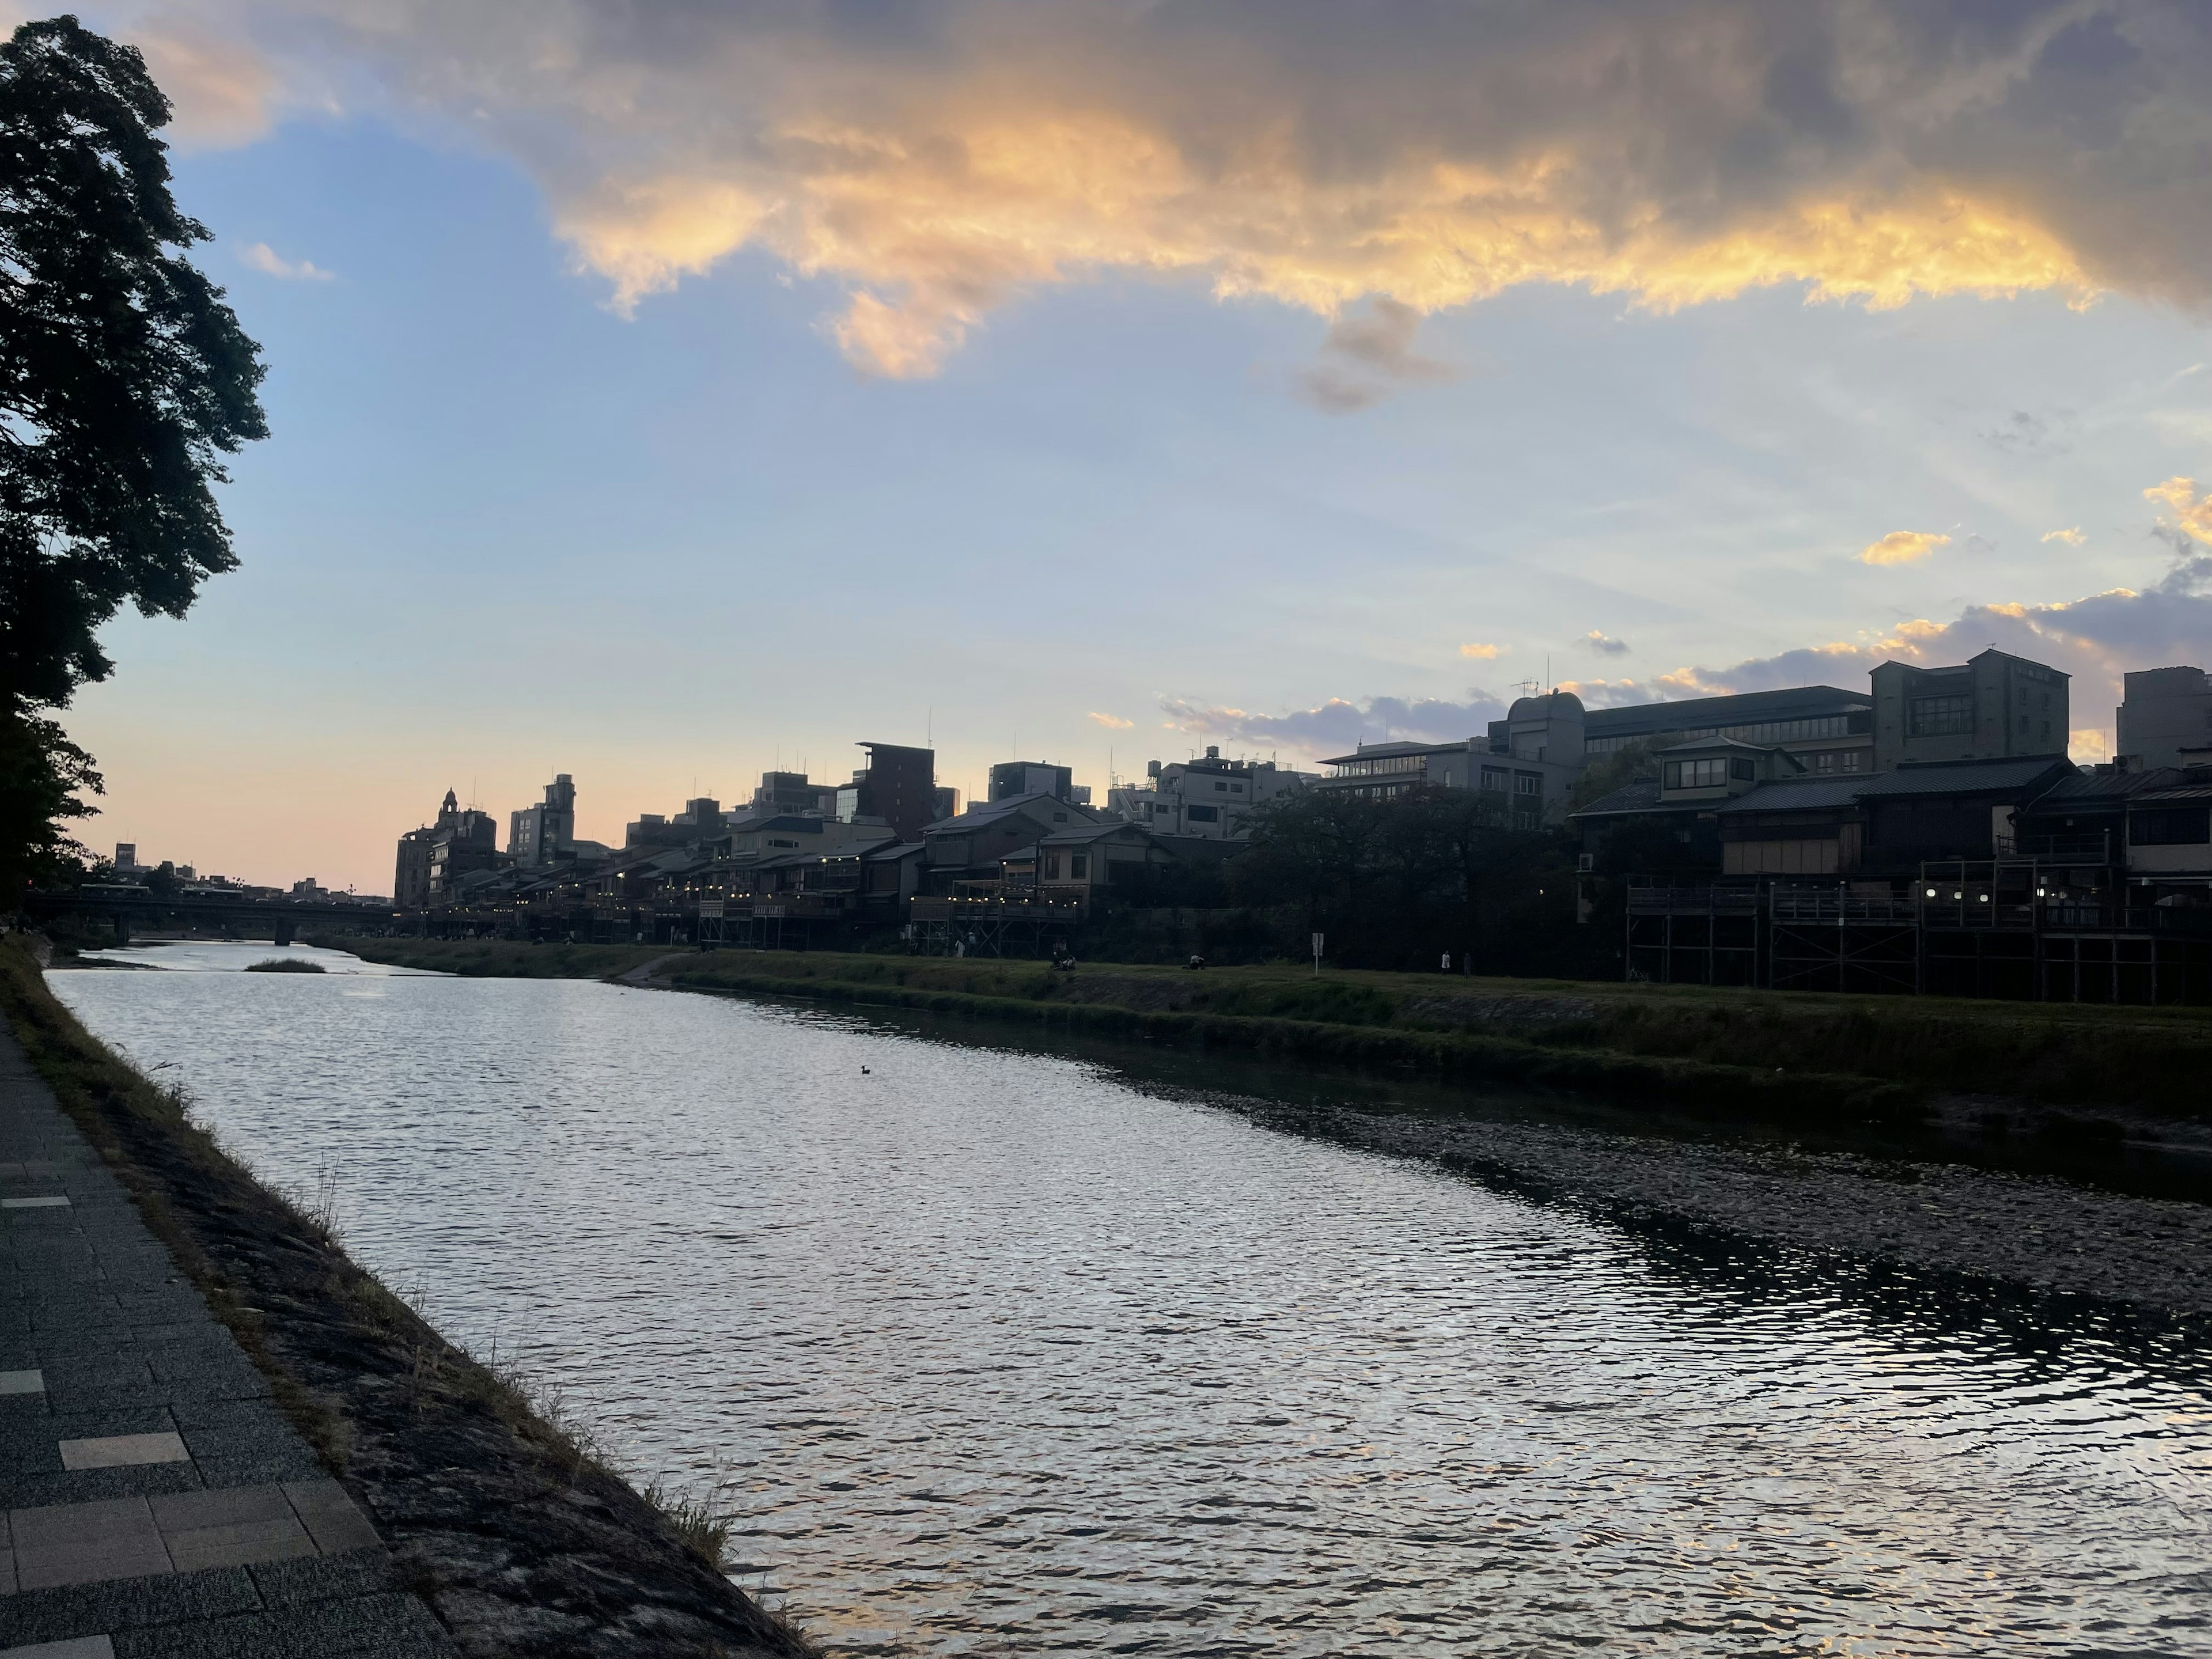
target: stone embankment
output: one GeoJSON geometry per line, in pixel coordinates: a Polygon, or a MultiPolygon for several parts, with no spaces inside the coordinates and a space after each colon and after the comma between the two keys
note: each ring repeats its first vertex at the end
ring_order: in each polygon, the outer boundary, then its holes
{"type": "MultiPolygon", "coordinates": [[[[73,1438],[176,1438],[154,1476],[122,1480],[115,1495],[151,1504],[133,1537],[149,1571],[130,1575],[120,1600],[206,1595],[209,1571],[240,1605],[212,1609],[264,1621],[230,1645],[180,1646],[179,1652],[510,1656],[544,1659],[718,1659],[810,1653],[804,1639],[739,1593],[710,1558],[720,1542],[713,1527],[666,1515],[595,1459],[587,1443],[539,1414],[516,1383],[447,1343],[406,1304],[349,1261],[325,1225],[255,1182],[192,1122],[177,1098],[155,1088],[90,1039],[46,990],[29,952],[18,939],[0,945],[0,1003],[32,1066],[94,1152],[174,1263],[157,1338],[124,1322],[87,1328],[74,1352],[97,1373],[161,1376],[173,1362],[145,1344],[180,1340],[170,1326],[214,1318],[190,1354],[240,1355],[262,1382],[215,1413],[194,1395],[125,1403],[116,1434],[73,1438]],[[198,1570],[194,1518],[268,1532],[269,1556],[198,1570]],[[413,1647],[314,1636],[301,1623],[310,1599],[334,1632],[345,1611],[398,1621],[413,1647]],[[252,1489],[267,1513],[213,1519],[160,1494],[214,1486],[252,1489]],[[257,1462],[226,1469],[246,1453],[214,1419],[253,1410],[273,1414],[257,1462]],[[381,1540],[382,1550],[346,1553],[345,1516],[381,1540]],[[318,1581],[308,1569],[323,1555],[337,1562],[318,1581]],[[327,1541],[316,1516],[337,1516],[327,1541]]],[[[74,1639],[114,1626],[64,1629],[70,1609],[42,1605],[18,1640],[74,1639]]],[[[21,1595],[0,1601],[29,1618],[21,1595]]],[[[62,1586],[40,1595],[85,1595],[62,1586]]]]}

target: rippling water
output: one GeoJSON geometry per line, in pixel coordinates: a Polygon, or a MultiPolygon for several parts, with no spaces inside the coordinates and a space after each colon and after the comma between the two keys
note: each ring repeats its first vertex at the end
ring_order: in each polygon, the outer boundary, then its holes
{"type": "MultiPolygon", "coordinates": [[[[2037,1334],[1933,1290],[1914,1314],[1874,1307],[1816,1271],[1702,1272],[1636,1236],[1425,1168],[1273,1133],[1219,1105],[1139,1089],[1094,1062],[944,1042],[850,1018],[585,982],[85,971],[52,981],[82,1019],[143,1065],[172,1062],[225,1141],[269,1179],[308,1191],[334,1176],[349,1246],[472,1349],[518,1352],[629,1469],[720,1496],[738,1516],[744,1571],[842,1653],[1222,1655],[2212,1655],[2212,1389],[2087,1326],[2037,1334]]],[[[241,966],[268,950],[201,946],[200,967],[241,966]]]]}

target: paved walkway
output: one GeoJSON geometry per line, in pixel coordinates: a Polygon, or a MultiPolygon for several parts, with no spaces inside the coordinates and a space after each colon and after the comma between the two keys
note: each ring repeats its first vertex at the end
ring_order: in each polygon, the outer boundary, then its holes
{"type": "Polygon", "coordinates": [[[454,1649],[419,1598],[399,1588],[373,1528],[273,1407],[262,1378],[204,1304],[4,1031],[0,1031],[0,1659],[452,1659],[454,1649]]]}

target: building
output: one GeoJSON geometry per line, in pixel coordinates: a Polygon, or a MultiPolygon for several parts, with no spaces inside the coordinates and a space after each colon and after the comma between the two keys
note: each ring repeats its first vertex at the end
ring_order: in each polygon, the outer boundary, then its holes
{"type": "Polygon", "coordinates": [[[933,749],[862,742],[860,746],[867,751],[868,765],[854,772],[850,783],[837,789],[836,817],[847,823],[873,820],[890,827],[900,842],[919,839],[924,827],[935,821],[937,803],[933,749]]]}
{"type": "Polygon", "coordinates": [[[1392,743],[1358,745],[1352,754],[1329,758],[1318,787],[1382,799],[1395,799],[1419,787],[1474,792],[1494,804],[1498,823],[1530,830],[1563,823],[1569,793],[1587,762],[1587,715],[1578,698],[1567,691],[1516,699],[1504,720],[1491,722],[1484,737],[1440,744],[1392,743]]]}
{"type": "Polygon", "coordinates": [[[957,816],[961,809],[960,793],[957,788],[951,786],[937,786],[933,793],[933,823],[957,816]]]}
{"type": "Polygon", "coordinates": [[[1039,762],[1011,761],[993,765],[989,769],[987,798],[993,802],[1038,793],[1085,806],[1091,805],[1091,787],[1073,784],[1071,768],[1039,762]]]}
{"type": "Polygon", "coordinates": [[[810,813],[826,817],[835,814],[837,792],[834,787],[812,784],[805,773],[775,770],[763,773],[749,804],[753,815],[810,813]]]}
{"type": "Polygon", "coordinates": [[[1249,817],[1255,807],[1316,782],[1314,775],[1278,767],[1275,763],[1223,759],[1217,746],[1209,746],[1204,756],[1182,763],[1149,763],[1146,787],[1117,786],[1109,793],[1109,811],[1156,834],[1222,841],[1242,840],[1249,836],[1249,817]]]}
{"type": "Polygon", "coordinates": [[[2185,750],[2212,746],[2212,677],[2194,666],[2175,666],[2128,672],[2124,677],[2124,700],[2115,714],[2115,753],[2144,769],[2183,766],[2185,750]]]}
{"type": "Polygon", "coordinates": [[[1882,772],[1908,762],[1954,762],[2064,754],[2068,746],[2069,677],[2054,669],[1990,647],[1960,665],[1930,669],[1889,661],[1872,670],[1875,769],[1882,772]]]}
{"type": "Polygon", "coordinates": [[[501,864],[495,823],[489,814],[476,809],[459,809],[454,791],[447,790],[435,823],[405,833],[398,840],[393,901],[399,908],[418,908],[450,902],[461,876],[495,870],[501,864]]]}
{"type": "MultiPolygon", "coordinates": [[[[1874,771],[1874,714],[1871,696],[1826,686],[1812,686],[1592,710],[1583,715],[1583,754],[1592,760],[1641,743],[1661,748],[1688,740],[1717,737],[1786,751],[1802,762],[1811,776],[1847,775],[1874,771]]],[[[1510,747],[1511,717],[1490,726],[1494,745],[1503,737],[1510,747]]]]}
{"type": "Polygon", "coordinates": [[[117,842],[112,866],[118,873],[127,874],[137,871],[136,842],[117,842]]]}
{"type": "Polygon", "coordinates": [[[574,787],[570,775],[562,774],[544,787],[543,803],[511,813],[507,854],[524,867],[544,866],[574,854],[575,844],[574,787]]]}
{"type": "Polygon", "coordinates": [[[1090,826],[1101,821],[1098,813],[1046,793],[974,804],[955,817],[929,825],[921,838],[927,849],[920,877],[922,891],[934,895],[948,894],[961,882],[999,878],[1000,863],[1009,854],[1030,847],[1062,830],[1090,826]]]}
{"type": "Polygon", "coordinates": [[[648,812],[625,826],[625,851],[681,847],[721,834],[726,827],[726,817],[717,799],[702,797],[686,802],[684,811],[670,817],[648,812]]]}

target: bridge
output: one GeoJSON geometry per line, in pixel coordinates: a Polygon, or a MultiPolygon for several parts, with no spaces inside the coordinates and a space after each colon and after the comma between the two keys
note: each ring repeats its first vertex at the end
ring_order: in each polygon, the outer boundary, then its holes
{"type": "Polygon", "coordinates": [[[200,892],[161,896],[143,887],[89,884],[74,890],[27,891],[18,907],[32,921],[45,922],[67,915],[107,921],[118,944],[128,943],[132,928],[194,928],[213,932],[243,931],[256,938],[267,929],[277,947],[290,946],[301,927],[341,926],[356,929],[390,930],[399,914],[390,908],[289,898],[229,898],[200,892]]]}

